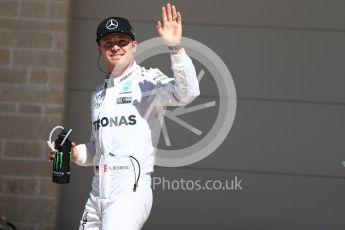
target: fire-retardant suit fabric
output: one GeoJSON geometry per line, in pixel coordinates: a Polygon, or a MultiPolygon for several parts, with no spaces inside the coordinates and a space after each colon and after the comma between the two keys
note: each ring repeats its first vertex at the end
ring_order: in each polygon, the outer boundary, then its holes
{"type": "Polygon", "coordinates": [[[80,224],[80,230],[116,230],[136,230],[141,228],[149,216],[152,204],[151,174],[155,161],[155,148],[158,142],[165,109],[166,106],[173,106],[186,105],[199,95],[199,85],[194,65],[183,49],[180,54],[171,54],[171,68],[173,72],[174,78],[169,78],[158,69],[147,69],[135,63],[121,76],[113,78],[111,74],[105,79],[105,84],[97,88],[92,94],[91,107],[91,124],[92,128],[90,142],[76,146],[80,156],[75,163],[84,166],[94,166],[95,170],[90,196],[86,204],[80,224]]]}

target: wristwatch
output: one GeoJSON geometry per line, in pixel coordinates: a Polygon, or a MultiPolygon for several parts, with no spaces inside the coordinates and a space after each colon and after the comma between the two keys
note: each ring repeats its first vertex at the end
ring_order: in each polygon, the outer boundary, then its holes
{"type": "Polygon", "coordinates": [[[177,54],[180,50],[180,49],[184,47],[180,44],[178,44],[173,46],[168,46],[169,52],[172,54],[177,54]]]}

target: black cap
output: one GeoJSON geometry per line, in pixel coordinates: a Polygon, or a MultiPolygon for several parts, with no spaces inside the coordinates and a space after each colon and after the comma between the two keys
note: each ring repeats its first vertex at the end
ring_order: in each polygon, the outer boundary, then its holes
{"type": "Polygon", "coordinates": [[[134,41],[135,39],[135,34],[132,27],[127,19],[119,17],[109,17],[100,22],[97,28],[97,32],[96,34],[97,36],[96,40],[99,45],[101,38],[108,34],[113,33],[123,33],[129,35],[134,41]]]}

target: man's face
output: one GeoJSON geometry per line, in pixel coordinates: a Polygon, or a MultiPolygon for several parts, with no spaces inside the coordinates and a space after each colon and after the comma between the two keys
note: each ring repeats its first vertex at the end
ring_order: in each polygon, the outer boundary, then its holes
{"type": "Polygon", "coordinates": [[[137,42],[133,40],[130,36],[120,33],[112,33],[103,37],[100,41],[100,43],[97,49],[100,53],[103,59],[106,64],[108,71],[111,72],[115,69],[120,70],[123,68],[127,68],[129,64],[133,62],[135,49],[137,42]]]}

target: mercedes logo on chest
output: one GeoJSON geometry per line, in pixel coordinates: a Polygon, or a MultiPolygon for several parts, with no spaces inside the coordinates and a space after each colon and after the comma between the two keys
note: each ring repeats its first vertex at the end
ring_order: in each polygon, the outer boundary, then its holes
{"type": "Polygon", "coordinates": [[[118,27],[118,23],[115,19],[111,19],[109,20],[108,20],[106,24],[106,28],[110,30],[116,29],[118,27]]]}

